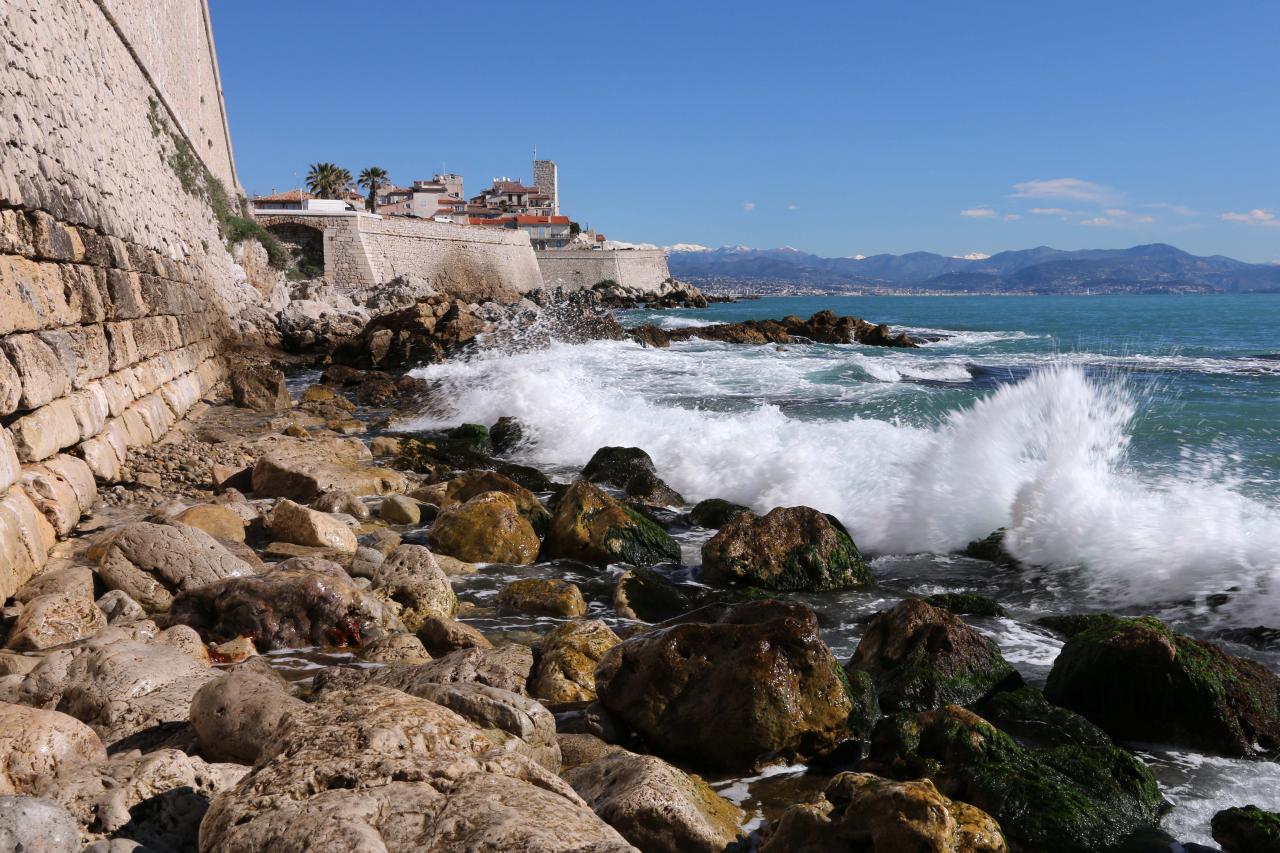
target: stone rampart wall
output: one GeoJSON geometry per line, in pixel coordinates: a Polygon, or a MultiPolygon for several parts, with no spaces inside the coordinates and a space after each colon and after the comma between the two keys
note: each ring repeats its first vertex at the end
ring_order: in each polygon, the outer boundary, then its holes
{"type": "Polygon", "coordinates": [[[649,292],[655,291],[671,277],[665,252],[659,249],[629,249],[625,250],[549,250],[536,252],[536,256],[546,288],[573,291],[590,288],[603,281],[612,280],[623,286],[649,292]]]}
{"type": "Polygon", "coordinates": [[[209,201],[210,174],[234,188],[234,175],[203,0],[8,0],[0,6],[0,92],[4,93],[0,145],[0,601],[42,568],[55,538],[66,534],[96,499],[96,483],[118,480],[130,448],[155,442],[217,382],[224,372],[219,354],[231,309],[243,295],[209,201]]]}

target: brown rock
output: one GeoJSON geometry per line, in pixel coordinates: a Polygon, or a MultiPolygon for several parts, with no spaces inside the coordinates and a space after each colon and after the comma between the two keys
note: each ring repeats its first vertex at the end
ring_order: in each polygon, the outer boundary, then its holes
{"type": "Polygon", "coordinates": [[[167,610],[175,592],[195,588],[224,578],[248,576],[255,573],[250,565],[230,554],[227,549],[206,533],[194,527],[166,525],[139,522],[126,525],[112,534],[99,564],[99,575],[109,588],[122,590],[152,613],[167,610]]]}
{"type": "Polygon", "coordinates": [[[285,682],[277,675],[247,668],[238,669],[207,683],[196,692],[191,703],[190,717],[202,754],[211,760],[253,764],[259,757],[262,747],[276,735],[286,714],[304,707],[304,703],[289,694],[285,682]]]}
{"type": "Polygon", "coordinates": [[[429,663],[433,658],[426,650],[422,642],[414,634],[398,633],[389,635],[365,646],[360,653],[360,659],[373,663],[429,663]]]}
{"type": "Polygon", "coordinates": [[[91,595],[71,590],[40,595],[27,602],[11,626],[5,648],[21,651],[37,651],[73,642],[92,635],[106,626],[106,618],[96,605],[91,595]]]}
{"type": "Polygon", "coordinates": [[[217,539],[243,543],[245,539],[245,525],[240,516],[223,506],[212,504],[198,504],[183,511],[174,519],[179,523],[200,529],[217,539]]]}
{"type": "Polygon", "coordinates": [[[234,401],[237,406],[262,411],[288,411],[292,404],[286,385],[283,373],[267,364],[241,362],[230,366],[229,377],[234,401]]]}
{"type": "Polygon", "coordinates": [[[358,546],[355,535],[348,526],[331,515],[306,508],[286,498],[278,502],[265,521],[272,536],[276,540],[305,546],[325,548],[353,554],[358,546]]]}
{"type": "Polygon", "coordinates": [[[870,574],[853,540],[835,519],[812,508],[800,506],[775,508],[763,517],[747,512],[735,514],[703,548],[702,579],[713,584],[738,583],[778,590],[815,591],[859,586],[871,582],[870,574]]]}
{"type": "Polygon", "coordinates": [[[410,496],[436,506],[442,510],[453,508],[487,492],[499,492],[509,495],[515,503],[517,509],[530,523],[536,531],[545,531],[550,519],[550,515],[535,494],[496,471],[472,470],[463,473],[445,482],[422,487],[410,496]]]}
{"type": "Polygon", "coordinates": [[[531,694],[548,703],[590,702],[596,698],[595,669],[607,651],[620,642],[616,634],[603,622],[599,620],[565,622],[547,635],[543,642],[536,676],[532,682],[531,694]]]}
{"type": "Polygon", "coordinates": [[[508,583],[498,592],[497,605],[500,612],[565,617],[584,616],[588,608],[579,588],[574,584],[558,579],[532,578],[521,578],[508,583]]]}
{"type": "Polygon", "coordinates": [[[0,702],[0,794],[33,794],[60,769],[80,766],[106,760],[106,749],[96,733],[78,720],[59,712],[0,702]]]}
{"type": "Polygon", "coordinates": [[[434,657],[441,657],[458,650],[468,648],[492,649],[492,644],[479,630],[468,624],[452,619],[436,616],[430,616],[423,620],[417,630],[417,636],[429,653],[434,657]]]}
{"type": "Polygon", "coordinates": [[[680,547],[666,532],[640,513],[620,503],[586,480],[578,480],[570,486],[558,503],[544,545],[544,553],[547,558],[565,558],[602,566],[614,562],[624,562],[640,566],[681,561],[680,547]]]}
{"type": "Polygon", "coordinates": [[[371,588],[373,592],[399,604],[401,620],[409,630],[416,630],[426,619],[434,616],[451,617],[457,613],[457,599],[447,577],[439,567],[428,549],[419,545],[402,545],[374,571],[371,588]]]}
{"type": "Polygon", "coordinates": [[[513,497],[503,492],[485,492],[462,504],[441,512],[430,531],[428,542],[432,547],[457,558],[470,562],[493,562],[523,565],[531,564],[536,560],[540,545],[537,535],[526,517],[520,513],[513,497]]]}

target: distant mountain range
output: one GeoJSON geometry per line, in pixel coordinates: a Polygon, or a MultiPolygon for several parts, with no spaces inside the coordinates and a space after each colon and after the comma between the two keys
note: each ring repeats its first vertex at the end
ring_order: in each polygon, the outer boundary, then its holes
{"type": "Polygon", "coordinates": [[[1121,249],[1063,251],[1044,246],[1025,250],[1003,252],[989,256],[950,257],[926,252],[835,258],[825,258],[792,248],[758,249],[739,246],[714,249],[690,244],[667,246],[672,276],[706,286],[784,286],[833,291],[874,287],[919,290],[1036,293],[1125,292],[1243,292],[1280,291],[1280,265],[1247,263],[1220,255],[1200,257],[1166,244],[1150,244],[1121,249]]]}

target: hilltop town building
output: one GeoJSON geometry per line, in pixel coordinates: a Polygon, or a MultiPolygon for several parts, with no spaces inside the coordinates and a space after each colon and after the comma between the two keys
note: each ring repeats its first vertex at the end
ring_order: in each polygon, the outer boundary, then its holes
{"type": "Polygon", "coordinates": [[[465,203],[462,176],[454,173],[436,173],[430,181],[417,180],[409,187],[386,187],[377,194],[376,212],[383,215],[428,218],[451,214],[455,204],[465,203]]]}
{"type": "Polygon", "coordinates": [[[252,199],[252,205],[255,210],[262,211],[285,210],[342,211],[356,209],[349,199],[323,199],[303,190],[295,189],[277,193],[274,189],[270,195],[256,196],[252,199]]]}
{"type": "Polygon", "coordinates": [[[533,165],[535,186],[541,194],[548,196],[550,200],[550,215],[559,217],[560,213],[558,194],[558,169],[555,161],[535,159],[533,165]]]}

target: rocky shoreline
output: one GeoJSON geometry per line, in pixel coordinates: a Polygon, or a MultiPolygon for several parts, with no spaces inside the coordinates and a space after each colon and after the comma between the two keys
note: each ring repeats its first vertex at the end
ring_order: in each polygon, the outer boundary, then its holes
{"type": "MultiPolygon", "coordinates": [[[[1147,618],[1069,615],[1046,623],[1066,640],[1043,689],[1027,685],[997,647],[963,618],[999,614],[1000,603],[971,594],[904,599],[873,616],[847,661],[825,644],[817,614],[793,596],[875,588],[868,561],[839,521],[812,507],[776,507],[763,514],[714,498],[689,506],[641,448],[603,447],[571,478],[515,462],[524,434],[514,418],[435,433],[392,432],[397,416],[449,407],[426,382],[378,369],[442,358],[480,342],[500,346],[511,325],[459,300],[425,300],[393,311],[341,336],[316,335],[307,346],[334,345],[340,361],[304,382],[278,370],[297,356],[236,357],[226,387],[206,399],[161,442],[132,454],[120,485],[104,489],[52,477],[46,515],[68,502],[89,510],[39,574],[6,603],[0,628],[0,839],[16,849],[62,851],[454,850],[814,850],[1055,851],[1172,849],[1158,822],[1169,806],[1131,744],[1157,741],[1209,754],[1273,761],[1280,752],[1280,678],[1266,668],[1147,618]],[[760,779],[781,761],[809,767],[753,810],[726,796],[725,780],[760,779]],[[701,554],[692,559],[672,533],[704,530],[701,554]]],[[[738,324],[709,338],[754,343],[806,340],[914,345],[879,326],[825,312],[812,318],[738,324]]],[[[1211,832],[1227,852],[1280,849],[1279,816],[1241,806],[1215,816],[1211,832]]],[[[599,294],[547,311],[540,334],[623,337],[599,294]]],[[[970,554],[1013,570],[996,537],[971,546],[970,554]]],[[[661,346],[650,325],[629,334],[661,346]]]]}

